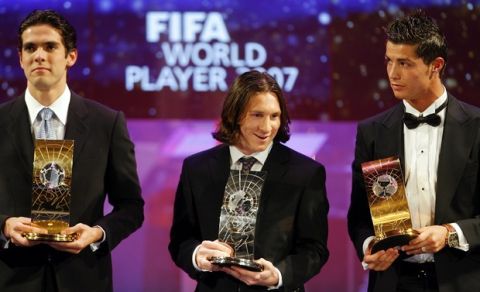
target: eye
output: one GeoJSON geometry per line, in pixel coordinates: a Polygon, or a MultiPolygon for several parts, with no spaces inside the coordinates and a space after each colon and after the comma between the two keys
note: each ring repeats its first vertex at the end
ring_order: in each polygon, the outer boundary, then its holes
{"type": "Polygon", "coordinates": [[[28,44],[23,47],[23,51],[31,53],[31,52],[35,51],[35,47],[31,44],[28,44]]]}
{"type": "Polygon", "coordinates": [[[45,49],[46,51],[50,51],[49,52],[54,50],[55,48],[56,50],[56,45],[51,43],[47,43],[49,44],[46,44],[45,49]]]}

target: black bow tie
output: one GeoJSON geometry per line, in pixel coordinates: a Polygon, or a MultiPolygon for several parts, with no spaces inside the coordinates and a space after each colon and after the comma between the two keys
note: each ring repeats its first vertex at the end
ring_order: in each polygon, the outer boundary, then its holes
{"type": "Polygon", "coordinates": [[[408,113],[404,113],[404,123],[408,129],[413,129],[417,128],[420,124],[425,123],[429,124],[428,125],[436,127],[436,126],[440,125],[441,121],[441,117],[437,114],[446,107],[447,103],[446,100],[441,106],[436,109],[434,114],[431,114],[424,117],[423,116],[417,117],[412,114],[408,113]]]}

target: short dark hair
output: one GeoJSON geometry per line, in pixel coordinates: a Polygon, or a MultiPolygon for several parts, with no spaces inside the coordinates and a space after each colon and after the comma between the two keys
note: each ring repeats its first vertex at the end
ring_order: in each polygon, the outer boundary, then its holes
{"type": "MultiPolygon", "coordinates": [[[[447,53],[448,49],[445,37],[433,18],[428,17],[422,10],[418,10],[410,15],[397,19],[390,23],[386,29],[387,40],[395,44],[400,44],[417,45],[416,54],[422,59],[425,64],[429,64],[438,57],[442,57],[447,63],[447,53]]],[[[444,66],[441,73],[443,73],[445,66],[444,66]]]]}
{"type": "Polygon", "coordinates": [[[55,11],[51,10],[34,10],[22,21],[19,27],[18,32],[18,50],[21,51],[23,43],[22,36],[23,32],[28,28],[32,26],[44,24],[49,25],[58,31],[62,38],[62,42],[65,47],[67,53],[68,53],[77,48],[76,41],[76,32],[74,27],[62,16],[55,11]]]}
{"type": "Polygon", "coordinates": [[[288,115],[286,104],[281,88],[272,76],[267,73],[254,70],[243,73],[236,78],[225,99],[221,115],[221,120],[216,130],[212,135],[216,140],[233,146],[238,141],[240,130],[240,120],[244,117],[246,108],[251,98],[257,94],[262,93],[273,93],[277,98],[281,112],[280,117],[281,125],[273,141],[285,142],[289,140],[290,136],[289,123],[290,125],[290,119],[288,115]]]}

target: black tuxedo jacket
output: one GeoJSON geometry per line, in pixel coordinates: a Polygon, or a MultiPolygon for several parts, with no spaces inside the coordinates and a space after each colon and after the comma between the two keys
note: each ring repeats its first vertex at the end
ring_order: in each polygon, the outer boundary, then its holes
{"type": "MultiPolygon", "coordinates": [[[[309,158],[298,153],[279,143],[275,142],[263,168],[268,173],[262,193],[257,216],[255,235],[255,258],[264,258],[272,262],[281,272],[283,279],[282,291],[303,290],[303,284],[320,271],[328,257],[327,242],[327,222],[328,204],[325,188],[325,171],[323,166],[309,158]]],[[[177,265],[198,281],[197,291],[249,291],[266,290],[266,287],[249,287],[222,272],[199,272],[192,265],[192,255],[195,248],[204,240],[214,240],[218,238],[220,210],[224,194],[224,190],[230,170],[230,154],[228,145],[220,145],[185,159],[175,199],[174,216],[169,247],[172,258],[177,265]]]]}
{"type": "MultiPolygon", "coordinates": [[[[449,95],[437,173],[436,199],[434,225],[438,225],[455,222],[459,224],[469,244],[470,250],[466,252],[446,247],[434,255],[436,270],[440,292],[455,291],[480,291],[480,168],[480,109],[464,103],[449,95]]],[[[353,165],[351,203],[348,215],[348,223],[349,233],[357,251],[359,258],[363,259],[362,244],[367,237],[374,235],[360,163],[396,155],[403,162],[404,157],[403,122],[404,105],[400,102],[397,106],[379,115],[359,123],[357,131],[355,158],[353,165]]],[[[370,272],[369,291],[396,291],[396,284],[395,261],[393,266],[384,272],[370,272]]]]}
{"type": "MultiPolygon", "coordinates": [[[[0,291],[41,291],[45,277],[52,277],[56,281],[59,291],[112,291],[112,280],[110,251],[123,239],[140,227],[143,221],[143,202],[137,175],[134,154],[134,146],[129,138],[123,114],[107,108],[93,101],[82,98],[72,93],[68,114],[65,135],[65,139],[75,140],[70,211],[70,226],[81,223],[92,226],[99,225],[106,231],[106,240],[95,253],[88,246],[78,255],[57,251],[43,244],[28,248],[22,248],[11,245],[8,249],[0,249],[0,291]],[[104,215],[103,209],[106,197],[114,209],[109,214],[104,215]]],[[[30,217],[31,205],[33,158],[34,147],[27,107],[23,96],[0,105],[0,186],[0,222],[2,226],[7,218],[21,216],[30,217]]],[[[2,248],[5,243],[0,241],[2,248]]]]}

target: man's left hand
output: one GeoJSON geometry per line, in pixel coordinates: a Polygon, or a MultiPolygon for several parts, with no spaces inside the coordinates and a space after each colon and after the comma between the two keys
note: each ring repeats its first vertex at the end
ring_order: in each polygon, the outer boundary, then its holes
{"type": "Polygon", "coordinates": [[[248,285],[256,285],[269,287],[273,287],[278,285],[279,279],[277,271],[271,262],[270,262],[262,258],[254,262],[263,265],[264,269],[263,271],[259,272],[250,271],[237,266],[224,267],[220,270],[234,277],[248,285]]]}
{"type": "Polygon", "coordinates": [[[71,253],[76,254],[80,253],[84,248],[88,246],[92,243],[100,241],[103,237],[103,233],[101,229],[97,227],[91,227],[85,224],[79,223],[72,227],[67,228],[61,233],[67,234],[71,234],[76,233],[76,239],[72,242],[48,242],[47,244],[57,250],[71,253]]]}
{"type": "Polygon", "coordinates": [[[446,227],[438,225],[434,225],[416,229],[420,233],[418,237],[410,241],[408,245],[403,246],[402,249],[404,251],[409,255],[414,255],[424,253],[435,253],[439,251],[445,247],[445,240],[448,232],[446,227]]]}

